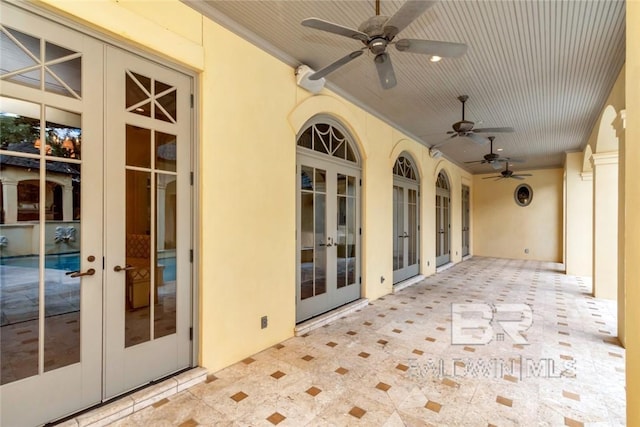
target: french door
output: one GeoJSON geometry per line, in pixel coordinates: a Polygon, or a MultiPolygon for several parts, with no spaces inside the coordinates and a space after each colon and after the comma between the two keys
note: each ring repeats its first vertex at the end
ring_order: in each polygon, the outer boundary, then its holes
{"type": "Polygon", "coordinates": [[[191,113],[190,109],[191,79],[183,74],[115,48],[106,47],[106,82],[107,86],[105,148],[105,308],[105,397],[109,398],[190,365],[190,331],[191,279],[190,264],[191,232],[190,147],[191,113]]]}
{"type": "Polygon", "coordinates": [[[399,178],[394,178],[393,197],[393,282],[396,283],[419,274],[419,196],[418,185],[413,182],[408,182],[399,178]]]}
{"type": "Polygon", "coordinates": [[[470,241],[470,187],[463,185],[462,188],[462,257],[469,255],[470,241]]]}
{"type": "Polygon", "coordinates": [[[297,235],[298,248],[297,255],[297,290],[296,321],[300,322],[360,298],[360,228],[359,213],[360,171],[334,162],[315,157],[298,154],[297,177],[298,184],[297,199],[297,216],[298,220],[297,235]]]}
{"type": "Polygon", "coordinates": [[[450,261],[450,186],[446,174],[440,171],[436,184],[436,222],[435,226],[436,236],[436,266],[440,266],[450,261]]]}
{"type": "Polygon", "coordinates": [[[0,294],[1,328],[0,425],[40,425],[100,402],[190,365],[191,281],[189,255],[191,244],[191,191],[190,186],[191,78],[5,3],[0,3],[1,36],[0,115],[4,132],[0,135],[0,180],[2,184],[0,226],[0,294]]]}

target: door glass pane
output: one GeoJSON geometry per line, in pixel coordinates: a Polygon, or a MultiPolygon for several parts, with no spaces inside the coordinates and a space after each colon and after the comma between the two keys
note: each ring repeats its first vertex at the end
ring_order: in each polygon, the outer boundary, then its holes
{"type": "Polygon", "coordinates": [[[38,374],[39,310],[40,293],[39,286],[40,235],[39,230],[40,183],[39,178],[39,163],[26,165],[21,162],[26,159],[10,156],[0,155],[0,179],[2,182],[0,228],[0,383],[4,384],[38,374]]]}
{"type": "MultiPolygon", "coordinates": [[[[40,154],[40,105],[16,99],[5,97],[0,97],[0,149],[3,150],[23,153],[36,154],[40,154]]],[[[15,167],[22,168],[26,168],[39,169],[39,160],[22,158],[7,157],[3,163],[11,162],[15,167]]]]}
{"type": "MultiPolygon", "coordinates": [[[[314,295],[324,294],[327,290],[326,281],[326,246],[322,245],[326,242],[326,195],[324,194],[316,193],[315,216],[315,238],[316,246],[315,269],[315,284],[314,295]]],[[[317,170],[317,175],[325,176],[325,171],[317,170]]]]}
{"type": "Polygon", "coordinates": [[[404,253],[404,240],[403,236],[404,228],[404,195],[403,188],[394,185],[393,190],[393,209],[394,207],[393,218],[394,223],[393,230],[393,254],[394,258],[393,263],[393,269],[397,270],[404,267],[404,263],[403,257],[404,253]]]}
{"type": "MultiPolygon", "coordinates": [[[[175,123],[177,119],[176,114],[177,113],[176,108],[177,91],[173,90],[168,93],[161,96],[157,98],[156,103],[155,110],[156,116],[154,118],[169,122],[173,122],[175,123]]],[[[156,95],[160,94],[156,89],[156,95]]],[[[159,82],[156,82],[156,86],[159,82]]]]}
{"type": "Polygon", "coordinates": [[[436,256],[442,256],[442,228],[441,217],[442,213],[441,209],[441,196],[436,195],[436,212],[435,219],[436,225],[435,223],[436,235],[436,256]]]}
{"type": "Polygon", "coordinates": [[[356,250],[355,209],[355,177],[337,174],[337,224],[336,243],[337,257],[336,264],[337,288],[341,288],[351,284],[355,283],[355,254],[356,250]]]}
{"type": "Polygon", "coordinates": [[[176,329],[176,213],[177,206],[176,197],[176,176],[167,174],[156,174],[156,258],[154,296],[155,301],[154,318],[154,337],[157,338],[175,333],[176,329]]]}
{"type": "Polygon", "coordinates": [[[314,187],[313,183],[314,175],[314,169],[306,166],[302,166],[301,171],[300,188],[303,190],[310,190],[312,191],[314,187]]]}
{"type": "Polygon", "coordinates": [[[443,197],[442,217],[443,223],[443,232],[444,230],[443,239],[443,254],[449,254],[449,197],[443,197]]]}
{"type": "Polygon", "coordinates": [[[326,191],[326,173],[325,171],[320,169],[316,169],[315,171],[316,175],[315,186],[316,191],[319,192],[325,193],[326,191]]]}
{"type": "MultiPolygon", "coordinates": [[[[341,288],[347,285],[347,271],[346,254],[347,250],[346,246],[347,232],[347,199],[339,193],[337,196],[337,229],[336,242],[337,258],[336,262],[337,288],[341,288]]],[[[338,191],[340,191],[340,182],[344,182],[343,191],[346,194],[346,179],[340,179],[342,178],[347,178],[338,174],[338,191]]]]}
{"type": "MultiPolygon", "coordinates": [[[[315,245],[314,240],[314,197],[313,193],[303,191],[300,198],[301,202],[300,211],[301,209],[301,263],[300,267],[301,275],[301,299],[305,299],[313,296],[314,274],[314,249],[315,245]]],[[[312,185],[312,180],[305,180],[305,171],[303,166],[302,175],[302,185],[312,185]]],[[[309,173],[313,176],[313,170],[309,173]]]]}
{"type": "Polygon", "coordinates": [[[147,117],[151,117],[151,105],[150,101],[151,93],[150,87],[151,83],[150,79],[132,72],[126,72],[126,93],[125,104],[127,110],[136,114],[142,115],[147,117]]]}
{"type": "Polygon", "coordinates": [[[57,64],[52,64],[47,67],[54,77],[55,75],[57,81],[51,87],[45,82],[45,89],[51,92],[79,97],[81,96],[81,81],[82,61],[81,57],[77,57],[57,64]],[[62,86],[64,89],[56,89],[62,86]]]}
{"type": "Polygon", "coordinates": [[[167,171],[176,171],[176,137],[177,136],[156,131],[155,134],[155,149],[156,159],[155,168],[167,171]]]}
{"type": "MultiPolygon", "coordinates": [[[[77,159],[81,159],[81,115],[76,113],[70,112],[46,106],[46,115],[46,154],[52,156],[57,157],[77,159]]],[[[53,162],[52,165],[56,165],[59,169],[64,169],[65,163],[53,162]]]]}
{"type": "Polygon", "coordinates": [[[355,271],[356,263],[356,244],[357,240],[356,225],[356,220],[355,197],[349,197],[347,203],[347,224],[346,247],[347,275],[347,285],[356,284],[356,269],[355,271]]]}
{"type": "Polygon", "coordinates": [[[0,75],[5,76],[6,79],[15,83],[39,89],[41,85],[40,48],[40,39],[6,27],[2,26],[3,32],[0,32],[0,75]],[[4,75],[18,70],[25,70],[24,72],[8,77],[4,75]]]}
{"type": "Polygon", "coordinates": [[[150,173],[131,170],[126,170],[126,205],[125,209],[126,225],[126,239],[125,243],[126,263],[132,270],[126,271],[125,288],[125,348],[134,345],[150,340],[150,302],[152,275],[151,248],[152,247],[150,214],[151,210],[150,173]]]}
{"type": "Polygon", "coordinates": [[[413,265],[417,263],[417,244],[418,230],[417,224],[418,220],[417,191],[412,189],[408,189],[408,227],[408,256],[407,265],[413,265]]]}
{"type": "Polygon", "coordinates": [[[131,166],[147,168],[151,168],[151,130],[127,124],[126,129],[126,165],[131,166]]]}
{"type": "Polygon", "coordinates": [[[80,218],[80,165],[75,163],[65,163],[57,161],[47,161],[47,169],[45,193],[45,264],[44,277],[45,281],[44,370],[48,371],[72,364],[80,361],[80,294],[81,278],[71,278],[68,273],[80,270],[81,265],[80,254],[80,233],[81,229],[80,218]]]}

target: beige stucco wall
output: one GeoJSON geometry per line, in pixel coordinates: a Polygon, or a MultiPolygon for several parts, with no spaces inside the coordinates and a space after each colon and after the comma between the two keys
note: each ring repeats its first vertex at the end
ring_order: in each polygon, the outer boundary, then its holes
{"type": "Polygon", "coordinates": [[[563,169],[545,169],[539,170],[520,171],[534,175],[523,180],[507,179],[497,181],[483,178],[497,174],[473,175],[473,197],[472,208],[474,220],[473,235],[473,251],[475,255],[507,258],[539,260],[562,262],[563,240],[563,169]],[[514,192],[517,186],[522,183],[529,184],[533,190],[533,197],[530,205],[526,207],[518,206],[514,200],[514,192]],[[529,254],[525,253],[525,249],[529,249],[529,254]]]}
{"type": "Polygon", "coordinates": [[[640,312],[637,308],[640,304],[640,225],[640,186],[636,184],[640,181],[640,84],[640,24],[640,1],[627,1],[626,8],[627,19],[626,36],[627,59],[626,66],[626,118],[624,167],[626,186],[625,198],[624,263],[625,303],[626,370],[627,410],[627,426],[640,426],[640,347],[640,312]]]}
{"type": "Polygon", "coordinates": [[[461,236],[460,183],[473,184],[470,175],[448,161],[431,159],[426,148],[384,122],[327,90],[315,96],[296,86],[293,69],[177,1],[121,1],[69,2],[62,0],[42,0],[47,6],[86,21],[91,26],[198,72],[198,137],[200,257],[199,262],[199,364],[215,371],[292,336],[295,323],[295,250],[296,134],[307,120],[318,114],[328,115],[340,121],[353,135],[363,160],[362,217],[362,296],[375,299],[392,291],[392,166],[397,156],[404,151],[409,152],[419,165],[421,181],[421,272],[428,275],[435,271],[435,232],[434,228],[435,178],[440,168],[445,168],[453,184],[452,241],[452,260],[459,260],[461,236]],[[264,315],[269,316],[269,327],[261,331],[259,318],[264,315]]]}

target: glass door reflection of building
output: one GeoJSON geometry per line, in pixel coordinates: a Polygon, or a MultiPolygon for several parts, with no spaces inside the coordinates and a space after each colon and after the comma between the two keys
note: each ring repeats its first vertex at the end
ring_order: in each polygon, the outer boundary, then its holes
{"type": "Polygon", "coordinates": [[[304,320],[359,298],[360,294],[359,235],[359,171],[357,167],[355,152],[341,131],[328,124],[316,124],[306,129],[298,139],[298,187],[297,192],[298,240],[298,285],[296,313],[297,322],[304,320]]]}
{"type": "Polygon", "coordinates": [[[400,156],[394,165],[393,206],[393,283],[397,283],[419,274],[419,189],[416,172],[412,160],[405,156],[400,156]]]}
{"type": "Polygon", "coordinates": [[[75,363],[80,362],[80,291],[81,277],[74,273],[80,270],[81,209],[82,163],[80,150],[82,137],[81,115],[16,99],[1,97],[1,117],[3,129],[1,146],[4,154],[0,155],[0,177],[3,189],[2,196],[3,214],[0,229],[0,297],[2,344],[0,350],[2,365],[1,383],[5,384],[75,363]],[[44,339],[42,367],[40,365],[40,336],[44,339]]]}

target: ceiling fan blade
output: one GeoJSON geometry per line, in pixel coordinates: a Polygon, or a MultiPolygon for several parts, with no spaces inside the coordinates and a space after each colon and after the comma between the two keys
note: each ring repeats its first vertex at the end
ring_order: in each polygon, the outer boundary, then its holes
{"type": "Polygon", "coordinates": [[[469,161],[463,162],[466,164],[482,163],[486,162],[483,160],[479,160],[477,161],[469,161]]]}
{"type": "MultiPolygon", "coordinates": [[[[531,174],[518,174],[516,175],[518,176],[521,177],[529,177],[534,175],[531,174]]],[[[517,176],[513,175],[511,176],[517,176]]]]}
{"type": "Polygon", "coordinates": [[[384,26],[384,35],[390,40],[417,18],[425,12],[425,11],[436,3],[435,1],[429,1],[407,0],[393,16],[388,19],[384,26]]]}
{"type": "Polygon", "coordinates": [[[327,75],[342,66],[363,54],[363,50],[359,50],[350,53],[347,55],[330,64],[308,76],[309,80],[317,80],[327,75]]]}
{"type": "Polygon", "coordinates": [[[478,135],[472,132],[470,132],[465,135],[465,136],[474,141],[475,143],[480,144],[484,144],[490,141],[489,140],[489,139],[480,135],[478,135]]]}
{"type": "Polygon", "coordinates": [[[485,177],[481,179],[486,179],[499,178],[499,179],[503,177],[501,176],[488,176],[490,177],[485,177]]]}
{"type": "Polygon", "coordinates": [[[375,62],[381,84],[384,89],[389,89],[394,87],[397,83],[392,63],[388,53],[384,52],[376,56],[374,60],[375,62]]]}
{"type": "Polygon", "coordinates": [[[519,180],[524,180],[524,177],[523,177],[519,175],[511,175],[510,178],[511,178],[519,180]]]}
{"type": "Polygon", "coordinates": [[[486,128],[474,129],[473,132],[484,133],[511,133],[515,131],[514,128],[510,127],[500,127],[498,128],[486,128]]]}
{"type": "Polygon", "coordinates": [[[300,23],[304,26],[339,35],[350,38],[365,41],[365,43],[368,39],[368,35],[364,33],[357,30],[317,18],[309,18],[305,19],[300,23]]]}
{"type": "Polygon", "coordinates": [[[431,55],[443,57],[459,57],[465,54],[468,48],[466,44],[418,39],[402,39],[397,41],[395,45],[397,50],[404,52],[406,52],[431,55]]]}
{"type": "Polygon", "coordinates": [[[433,148],[437,148],[443,145],[448,142],[452,139],[458,136],[458,134],[456,133],[448,137],[444,140],[438,143],[431,147],[433,148]]]}

